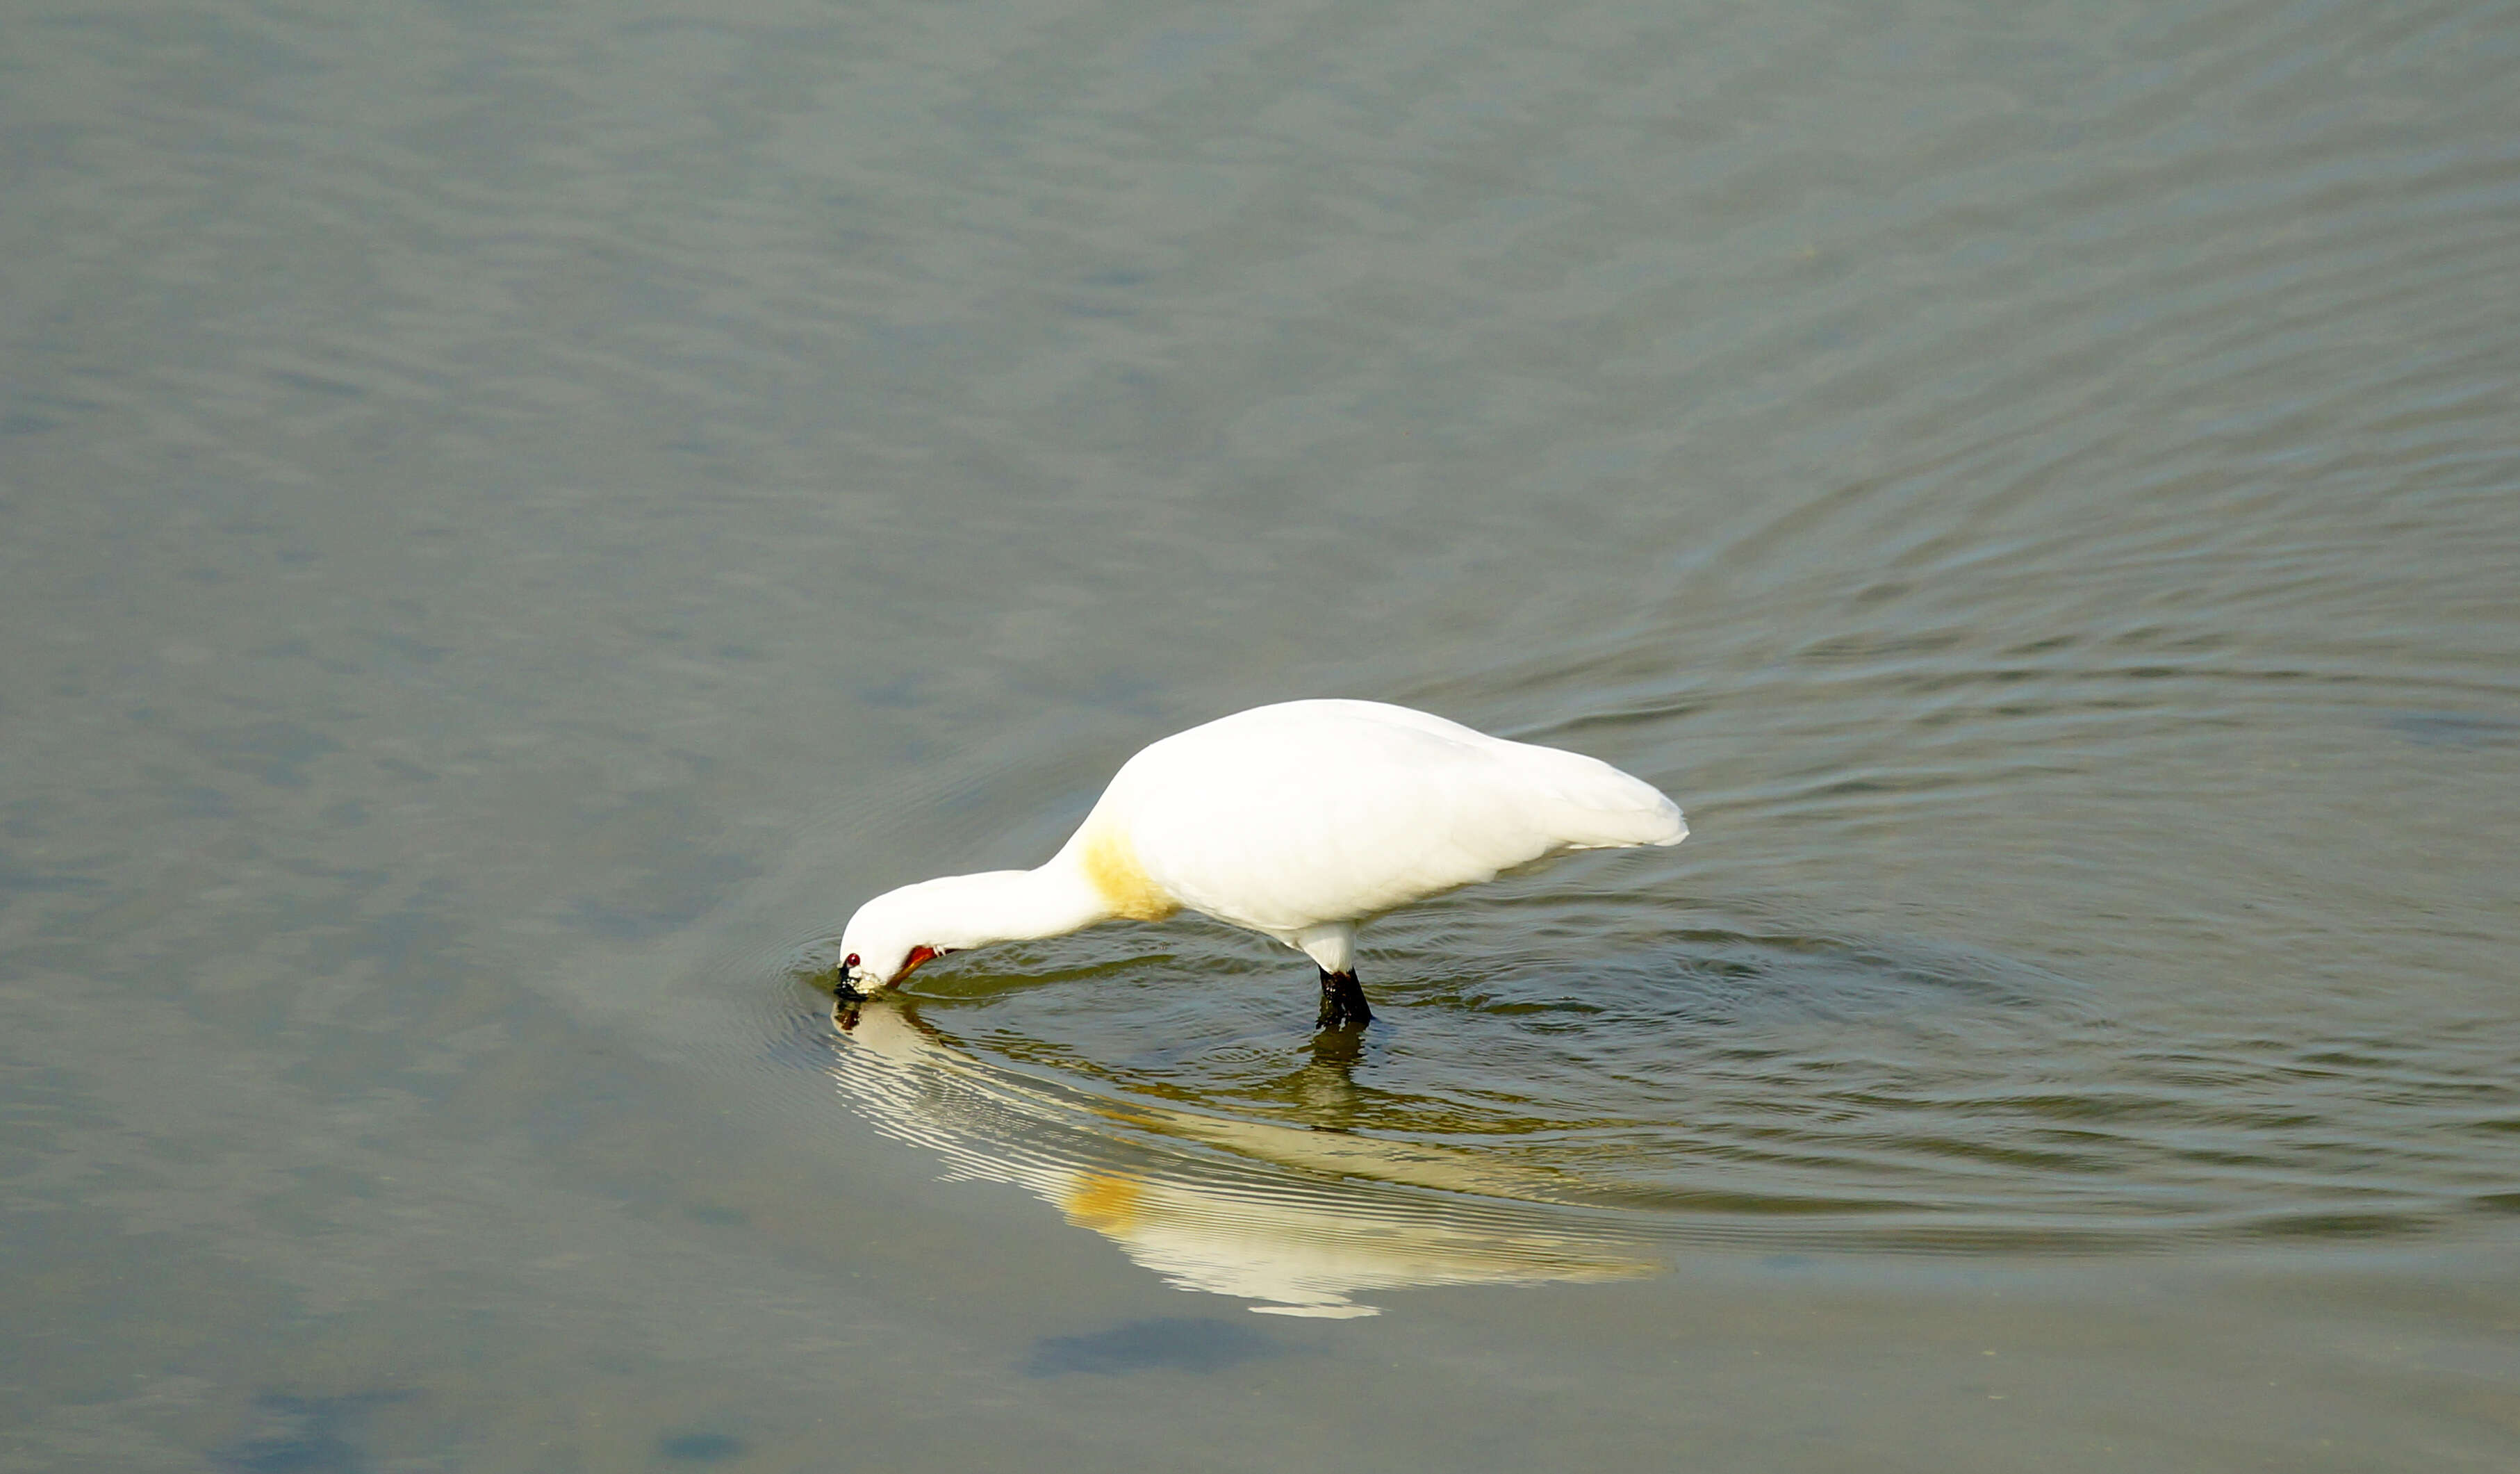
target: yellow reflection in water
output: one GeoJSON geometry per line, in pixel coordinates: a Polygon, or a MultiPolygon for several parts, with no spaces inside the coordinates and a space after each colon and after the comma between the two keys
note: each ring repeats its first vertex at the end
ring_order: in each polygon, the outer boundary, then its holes
{"type": "Polygon", "coordinates": [[[953,1175],[1022,1185],[1177,1287],[1247,1299],[1260,1313],[1335,1317],[1375,1313],[1355,1296],[1396,1287],[1614,1279],[1656,1270],[1642,1242],[1566,1202],[1562,1181],[1467,1151],[1201,1114],[1140,1101],[1123,1102],[996,1066],[961,1048],[897,998],[842,1010],[830,1071],[845,1096],[887,1133],[937,1151],[953,1175]]]}

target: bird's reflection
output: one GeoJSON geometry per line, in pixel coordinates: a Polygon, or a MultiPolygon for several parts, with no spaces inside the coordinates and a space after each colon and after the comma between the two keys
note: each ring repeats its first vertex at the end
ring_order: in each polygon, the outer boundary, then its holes
{"type": "Polygon", "coordinates": [[[1354,1071],[1364,1055],[1362,1029],[1324,1027],[1302,1050],[1303,1065],[1270,1082],[1263,1094],[1289,1104],[1300,1121],[1312,1130],[1339,1132],[1354,1130],[1366,1117],[1365,1099],[1354,1080],[1354,1071]]]}
{"type": "Polygon", "coordinates": [[[1569,1201],[1558,1181],[1472,1151],[1354,1134],[1342,1129],[1358,1116],[1359,1031],[1323,1030],[1293,1081],[1311,1129],[1102,1095],[1072,1082],[1018,1072],[973,1055],[897,997],[839,1007],[829,1071],[846,1098],[888,1133],[937,1151],[954,1176],[1018,1183],[1178,1287],[1242,1298],[1263,1313],[1322,1316],[1374,1314],[1356,1295],[1405,1286],[1608,1279],[1650,1273],[1656,1267],[1639,1236],[1621,1231],[1613,1217],[1569,1201]]]}

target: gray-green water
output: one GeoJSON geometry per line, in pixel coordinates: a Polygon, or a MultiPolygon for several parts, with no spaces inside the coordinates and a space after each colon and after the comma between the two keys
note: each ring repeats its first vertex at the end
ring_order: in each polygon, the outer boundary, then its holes
{"type": "Polygon", "coordinates": [[[0,18],[0,1466],[32,1469],[2507,1469],[2520,1459],[2520,12],[2501,4],[1313,5],[35,4],[0,18]],[[1588,855],[1396,916],[1367,935],[1379,1024],[1352,1055],[1313,1038],[1303,959],[1193,920],[959,956],[840,1034],[811,977],[857,901],[905,879],[1039,860],[1137,745],[1227,710],[1299,694],[1372,695],[1603,757],[1672,791],[1696,831],[1678,851],[1588,855]]]}

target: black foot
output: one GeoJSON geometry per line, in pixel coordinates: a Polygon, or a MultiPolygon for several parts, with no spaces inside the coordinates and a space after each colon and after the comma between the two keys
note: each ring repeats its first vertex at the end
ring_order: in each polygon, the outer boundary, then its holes
{"type": "Polygon", "coordinates": [[[1330,973],[1324,971],[1321,976],[1321,1005],[1316,1029],[1362,1029],[1371,1023],[1372,1016],[1360,984],[1354,972],[1330,973]]]}

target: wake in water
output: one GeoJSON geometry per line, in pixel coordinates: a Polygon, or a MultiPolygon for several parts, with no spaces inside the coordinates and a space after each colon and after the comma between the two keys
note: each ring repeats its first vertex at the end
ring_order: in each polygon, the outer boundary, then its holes
{"type": "Polygon", "coordinates": [[[1423,955],[1486,946],[1498,965],[1476,977],[1395,984],[1388,1030],[1303,1039],[1283,1030],[1275,990],[1218,982],[1249,967],[1231,939],[1194,937],[1176,955],[1063,967],[1058,944],[1005,955],[1013,971],[939,974],[924,996],[795,1015],[797,1037],[851,1106],[887,1133],[936,1151],[952,1175],[1018,1183],[1179,1287],[1240,1297],[1264,1312],[1321,1315],[1370,1313],[1359,1296],[1401,1286],[1599,1279],[1654,1272],[1681,1244],[1813,1250],[2122,1252],[2202,1241],[2418,1232],[2499,1202],[2489,1173],[2466,1194],[2442,1194],[2444,1169],[2510,1111],[2512,1087],[2487,1077],[2437,1079],[2442,1054],[2392,1063],[2384,1043],[2305,1045],[2259,1039],[2163,1039],[2097,1012],[2086,988],[2038,968],[1958,950],[1710,924],[1655,931],[1624,904],[1594,913],[1561,897],[1539,924],[1467,907],[1431,924],[1423,955]],[[1578,934],[1593,938],[1595,958],[1573,978],[1552,962],[1578,934]],[[2400,1126],[2397,1142],[2344,1140],[2335,1121],[2400,1126]]]}

